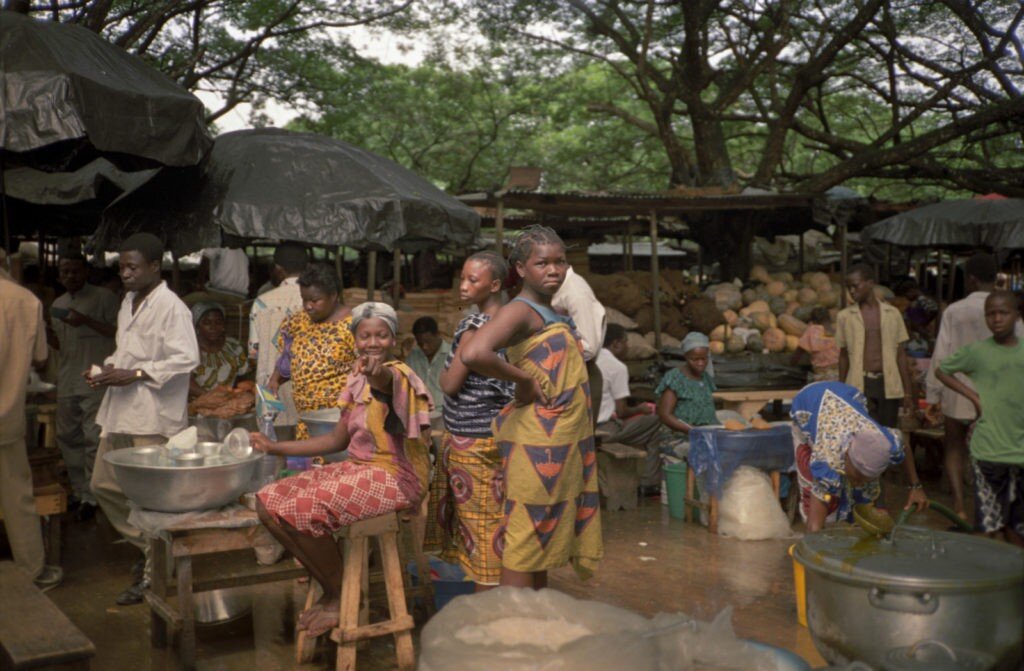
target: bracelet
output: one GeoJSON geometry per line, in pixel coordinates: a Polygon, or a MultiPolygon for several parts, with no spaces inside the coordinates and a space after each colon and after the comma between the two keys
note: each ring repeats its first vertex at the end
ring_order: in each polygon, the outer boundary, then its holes
{"type": "Polygon", "coordinates": [[[907,486],[908,491],[909,490],[919,490],[923,489],[923,487],[922,483],[918,482],[907,486]]]}

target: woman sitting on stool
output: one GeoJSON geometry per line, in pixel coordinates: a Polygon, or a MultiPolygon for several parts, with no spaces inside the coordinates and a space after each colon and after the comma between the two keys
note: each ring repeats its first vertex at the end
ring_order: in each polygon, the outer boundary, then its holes
{"type": "Polygon", "coordinates": [[[298,441],[274,442],[260,433],[250,434],[255,448],[266,453],[290,456],[315,456],[348,449],[349,460],[316,468],[268,485],[257,493],[257,513],[268,530],[307,568],[323,589],[324,596],[318,604],[300,615],[298,627],[317,637],[337,626],[341,584],[342,560],[332,533],[357,521],[416,506],[427,491],[430,399],[425,385],[406,364],[390,359],[397,327],[397,314],[387,304],[370,302],[357,306],[352,313],[351,325],[359,357],[339,400],[342,416],[331,434],[298,441]]]}

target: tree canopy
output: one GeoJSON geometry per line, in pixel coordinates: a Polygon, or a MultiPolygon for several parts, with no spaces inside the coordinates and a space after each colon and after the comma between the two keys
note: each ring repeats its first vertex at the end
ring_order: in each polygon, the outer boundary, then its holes
{"type": "Polygon", "coordinates": [[[1020,41],[1024,4],[989,0],[781,0],[773,3],[760,0],[487,0],[474,4],[473,20],[486,28],[492,40],[534,53],[533,62],[602,63],[626,84],[644,108],[639,115],[620,99],[592,100],[587,107],[593,113],[615,118],[660,142],[671,167],[667,182],[688,185],[729,185],[739,183],[817,191],[857,178],[923,180],[953,188],[1024,193],[1024,172],[1019,157],[1024,121],[1024,47],[1020,41]]]}

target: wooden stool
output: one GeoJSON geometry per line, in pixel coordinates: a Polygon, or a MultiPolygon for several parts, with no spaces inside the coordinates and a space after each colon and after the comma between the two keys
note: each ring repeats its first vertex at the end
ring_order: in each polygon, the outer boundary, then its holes
{"type": "MultiPolygon", "coordinates": [[[[428,502],[425,498],[418,511],[398,511],[397,516],[400,523],[401,541],[398,546],[400,566],[404,568],[410,560],[414,561],[419,578],[418,584],[413,585],[409,571],[402,571],[403,585],[408,611],[413,612],[415,599],[420,599],[428,620],[436,611],[429,563],[423,551],[427,519],[428,502]]],[[[361,583],[364,597],[360,602],[359,621],[361,626],[369,624],[369,591],[371,584],[386,583],[383,566],[370,571],[368,556],[365,560],[361,583]]],[[[315,656],[316,638],[309,636],[305,630],[299,630],[296,634],[296,662],[300,664],[311,662],[315,656]]],[[[310,609],[323,594],[316,581],[311,578],[305,601],[304,610],[310,609]]],[[[335,534],[341,546],[347,529],[335,534]]],[[[344,552],[343,546],[338,549],[344,552]]]]}
{"type": "Polygon", "coordinates": [[[339,627],[331,632],[331,639],[338,643],[336,671],[354,671],[356,664],[357,643],[361,640],[388,635],[394,635],[398,671],[413,671],[415,663],[412,635],[414,621],[407,608],[398,542],[400,520],[397,512],[360,521],[342,529],[335,536],[343,546],[344,560],[339,618],[339,627]],[[388,603],[389,619],[378,623],[368,624],[369,577],[368,572],[369,541],[372,537],[377,539],[388,603]]]}
{"type": "Polygon", "coordinates": [[[645,451],[624,444],[603,442],[597,446],[597,460],[599,489],[607,510],[631,510],[638,507],[639,467],[646,455],[645,451]]]}
{"type": "MultiPolygon", "coordinates": [[[[45,449],[55,449],[58,447],[56,437],[56,404],[50,403],[46,403],[37,405],[37,410],[36,421],[43,427],[43,438],[42,442],[45,449]]],[[[35,445],[29,445],[30,449],[35,445]]]]}

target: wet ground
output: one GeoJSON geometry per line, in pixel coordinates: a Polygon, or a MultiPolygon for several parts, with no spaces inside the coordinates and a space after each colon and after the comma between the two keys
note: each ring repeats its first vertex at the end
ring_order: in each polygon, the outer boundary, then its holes
{"type": "MultiPolygon", "coordinates": [[[[730,605],[737,634],[794,651],[815,666],[824,666],[806,629],[797,624],[791,564],[785,551],[793,541],[742,541],[710,535],[703,527],[669,518],[667,508],[657,498],[644,500],[637,511],[603,513],[606,557],[596,577],[584,584],[567,568],[552,574],[551,586],[577,597],[609,603],[649,616],[659,612],[681,611],[708,620],[730,605]]],[[[64,535],[65,584],[49,593],[53,601],[98,646],[92,669],[176,669],[174,653],[150,648],[148,610],[145,606],[117,607],[113,599],[129,583],[129,570],[137,555],[133,548],[116,541],[116,535],[101,517],[91,522],[68,522],[64,535]]],[[[246,588],[252,599],[252,613],[233,623],[199,630],[198,667],[201,671],[295,669],[292,624],[305,594],[305,587],[291,580],[246,588]]],[[[390,639],[378,639],[359,655],[359,670],[393,669],[390,639]]],[[[333,657],[324,643],[315,664],[304,668],[333,668],[333,657]]],[[[900,504],[905,491],[896,481],[885,489],[892,506],[900,504]]],[[[933,477],[924,479],[930,497],[949,502],[933,477]]],[[[949,525],[936,515],[915,516],[914,522],[944,528],[949,525]]],[[[251,563],[251,554],[242,553],[218,561],[251,563]]],[[[197,563],[197,576],[212,567],[197,563]]]]}

